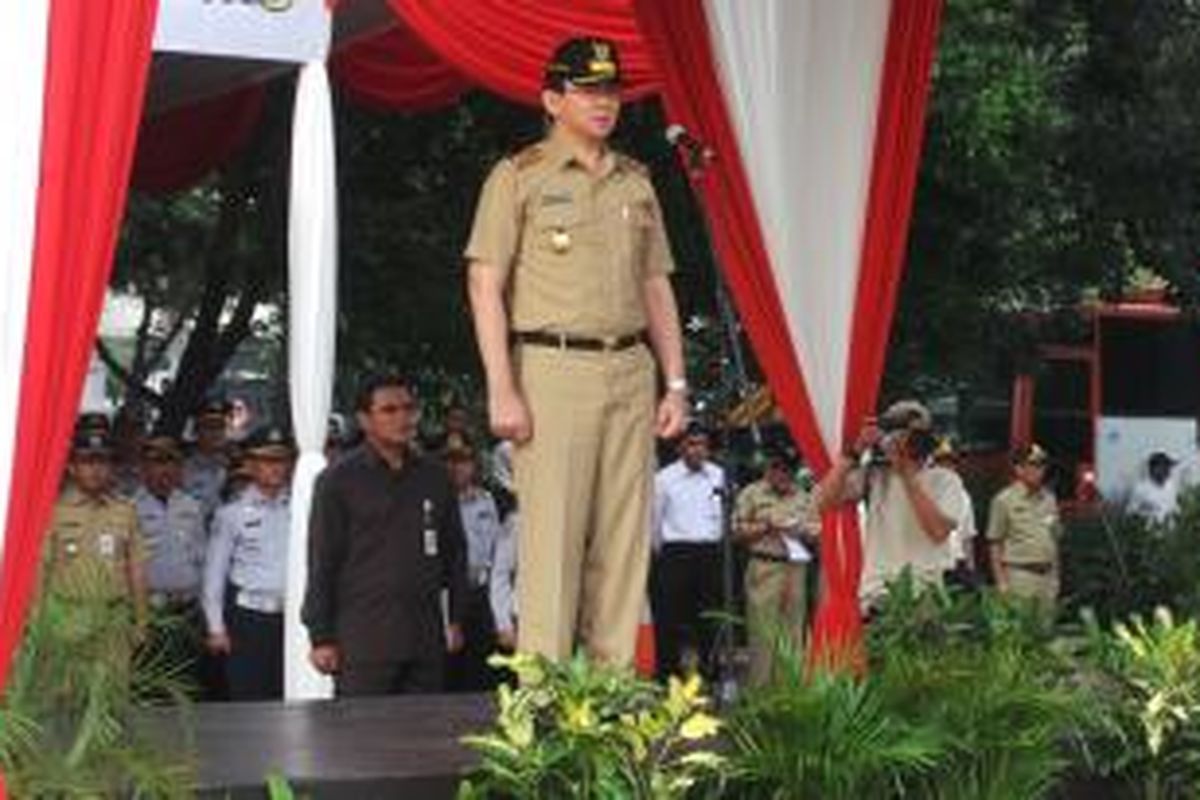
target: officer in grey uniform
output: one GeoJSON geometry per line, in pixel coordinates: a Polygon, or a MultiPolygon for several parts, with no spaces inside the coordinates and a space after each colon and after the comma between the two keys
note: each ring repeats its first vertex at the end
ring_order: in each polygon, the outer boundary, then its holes
{"type": "Polygon", "coordinates": [[[155,650],[166,658],[170,664],[183,667],[198,685],[202,679],[200,669],[203,627],[199,606],[207,533],[201,503],[181,489],[183,453],[178,440],[169,435],[155,434],[144,440],[141,450],[142,481],[133,498],[147,554],[144,568],[150,606],[161,625],[156,625],[153,638],[155,650]]]}
{"type": "Polygon", "coordinates": [[[269,700],[283,697],[283,614],[285,599],[290,512],[288,489],[295,450],[290,436],[280,428],[272,427],[255,431],[245,440],[244,451],[251,484],[234,500],[219,508],[214,516],[205,566],[203,602],[208,631],[207,645],[211,653],[227,655],[226,666],[230,700],[269,700]]]}
{"type": "Polygon", "coordinates": [[[489,584],[499,541],[505,534],[497,504],[491,493],[478,480],[479,467],[475,448],[463,438],[445,449],[447,469],[458,496],[459,511],[467,545],[467,563],[469,590],[463,616],[464,648],[448,659],[447,681],[450,691],[484,691],[494,688],[498,677],[486,660],[496,649],[496,628],[491,608],[489,584]]]}
{"type": "Polygon", "coordinates": [[[184,463],[183,489],[201,502],[206,517],[211,515],[221,503],[221,493],[227,479],[229,460],[227,449],[226,424],[229,411],[229,404],[220,400],[209,400],[194,417],[195,447],[184,463]]]}

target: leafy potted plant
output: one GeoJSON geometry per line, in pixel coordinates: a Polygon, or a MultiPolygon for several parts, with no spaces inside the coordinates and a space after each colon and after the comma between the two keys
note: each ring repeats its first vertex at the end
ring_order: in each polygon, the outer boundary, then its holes
{"type": "Polygon", "coordinates": [[[510,657],[492,657],[493,666],[509,668],[519,680],[519,688],[499,687],[498,714],[494,730],[465,738],[465,743],[479,752],[482,761],[460,785],[459,799],[516,798],[523,800],[563,800],[567,798],[618,798],[634,800],[670,800],[687,796],[702,785],[719,792],[723,756],[703,746],[714,740],[721,723],[708,713],[699,678],[682,681],[673,678],[667,690],[626,672],[592,664],[581,655],[562,665],[537,656],[520,654],[510,657]]]}

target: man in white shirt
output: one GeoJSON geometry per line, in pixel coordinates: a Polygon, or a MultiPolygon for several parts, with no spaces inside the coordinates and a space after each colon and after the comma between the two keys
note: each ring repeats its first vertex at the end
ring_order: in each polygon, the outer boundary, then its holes
{"type": "Polygon", "coordinates": [[[823,477],[815,492],[818,510],[824,512],[842,504],[865,501],[867,510],[864,534],[864,563],[859,595],[863,611],[870,612],[883,599],[887,583],[908,569],[918,583],[941,585],[943,570],[949,558],[949,537],[963,516],[963,489],[961,479],[953,471],[933,464],[931,457],[936,443],[932,431],[932,416],[922,404],[906,399],[890,406],[878,420],[868,419],[855,442],[823,477]]]}
{"type": "Polygon", "coordinates": [[[489,598],[496,629],[497,647],[504,652],[513,652],[516,648],[516,636],[517,616],[515,588],[519,523],[519,511],[511,462],[513,445],[511,441],[503,440],[495,447],[492,454],[492,481],[493,491],[501,517],[502,533],[496,544],[489,584],[489,598]]]}
{"type": "Polygon", "coordinates": [[[449,655],[447,666],[447,688],[451,691],[488,691],[496,687],[497,675],[486,661],[497,648],[496,626],[491,607],[489,586],[500,541],[506,536],[498,508],[492,494],[480,484],[476,450],[466,438],[456,438],[444,451],[447,469],[458,496],[460,514],[467,547],[467,565],[469,589],[463,613],[464,646],[459,652],[449,655]]]}
{"type": "Polygon", "coordinates": [[[1155,524],[1163,524],[1178,511],[1179,482],[1172,473],[1176,462],[1167,453],[1159,451],[1152,454],[1147,461],[1147,475],[1135,485],[1127,503],[1127,511],[1131,514],[1140,516],[1155,524]]]}
{"type": "MultiPolygon", "coordinates": [[[[976,522],[973,501],[969,492],[962,486],[961,499],[962,503],[960,516],[955,527],[948,536],[947,547],[946,578],[950,583],[974,588],[977,584],[975,565],[975,541],[978,532],[976,522]]],[[[933,464],[959,474],[958,463],[958,453],[949,437],[942,437],[933,455],[933,464]]]]}
{"type": "Polygon", "coordinates": [[[724,470],[709,460],[710,442],[708,432],[694,423],[680,440],[679,459],[656,473],[652,523],[651,605],[654,621],[656,653],[656,677],[663,680],[684,670],[684,654],[689,647],[694,650],[698,668],[710,677],[713,670],[712,650],[716,627],[712,620],[701,618],[705,613],[719,608],[721,600],[721,573],[722,497],[725,485],[724,470]]]}

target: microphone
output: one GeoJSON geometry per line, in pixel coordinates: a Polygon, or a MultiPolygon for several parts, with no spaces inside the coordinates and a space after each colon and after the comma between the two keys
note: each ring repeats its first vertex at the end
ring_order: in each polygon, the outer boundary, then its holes
{"type": "Polygon", "coordinates": [[[685,126],[675,123],[668,126],[664,132],[665,139],[671,146],[685,150],[690,168],[695,169],[701,168],[715,157],[714,151],[690,133],[685,126]]]}

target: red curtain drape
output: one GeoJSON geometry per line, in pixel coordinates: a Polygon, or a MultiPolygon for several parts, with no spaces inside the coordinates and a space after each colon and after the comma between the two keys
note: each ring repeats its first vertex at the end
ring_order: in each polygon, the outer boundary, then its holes
{"type": "Polygon", "coordinates": [[[148,71],[157,0],[52,0],[50,14],[40,185],[22,382],[18,412],[15,457],[3,560],[0,566],[0,688],[7,677],[36,578],[42,540],[57,492],[108,279],[128,184],[148,71]]]}
{"type": "MultiPolygon", "coordinates": [[[[711,225],[714,245],[742,322],[773,393],[808,464],[820,475],[831,466],[831,457],[821,437],[779,297],[733,127],[726,109],[704,9],[700,0],[635,0],[639,21],[661,67],[665,103],[671,120],[684,125],[715,151],[715,159],[694,181],[711,225]]],[[[827,515],[822,542],[823,597],[853,598],[848,565],[839,562],[854,554],[841,546],[839,515],[827,515]]],[[[853,615],[842,613],[830,618],[840,625],[838,641],[857,641],[862,633],[855,602],[853,615]]],[[[831,657],[823,649],[831,642],[825,636],[814,649],[820,658],[831,657]]]]}
{"type": "Polygon", "coordinates": [[[822,441],[794,349],[765,246],[733,126],[726,109],[703,5],[699,0],[634,0],[639,23],[659,63],[665,105],[670,119],[682,125],[713,149],[716,158],[694,181],[711,225],[714,246],[739,314],[772,391],[809,466],[824,473],[831,461],[822,441]]]}
{"type": "Polygon", "coordinates": [[[355,101],[367,106],[413,112],[436,109],[455,103],[471,84],[404,25],[399,24],[385,32],[350,44],[333,54],[330,60],[330,71],[337,83],[355,101]]]}
{"type": "MultiPolygon", "coordinates": [[[[697,181],[704,208],[712,223],[714,243],[745,328],[773,392],[808,463],[819,474],[830,468],[831,456],[821,438],[779,299],[733,129],[725,108],[703,4],[700,0],[634,0],[639,22],[659,62],[667,110],[672,120],[683,124],[716,150],[716,160],[697,181]]],[[[844,435],[856,433],[865,415],[876,403],[901,266],[924,120],[924,105],[941,1],[917,0],[894,3],[889,29],[870,196],[852,339],[844,435]]],[[[821,548],[823,589],[814,628],[814,659],[830,663],[860,664],[861,623],[857,595],[862,565],[862,548],[856,512],[850,509],[825,516],[821,548]]]]}
{"type": "Polygon", "coordinates": [[[620,52],[629,98],[637,98],[656,92],[659,78],[632,11],[633,0],[573,0],[569,3],[540,0],[388,0],[393,12],[436,53],[462,75],[496,93],[525,104],[539,104],[543,65],[555,47],[568,37],[588,34],[614,39],[620,52]]]}
{"type": "MultiPolygon", "coordinates": [[[[876,408],[903,265],[925,124],[925,110],[943,0],[898,0],[892,4],[877,115],[872,171],[853,321],[842,439],[853,442],[865,418],[876,408]]],[[[835,557],[823,560],[829,593],[824,594],[814,622],[814,642],[818,652],[851,653],[860,641],[860,617],[857,597],[862,566],[861,536],[856,512],[845,512],[825,527],[826,538],[834,542],[835,557]]]]}
{"type": "Polygon", "coordinates": [[[261,117],[265,92],[262,84],[253,84],[201,102],[175,109],[142,121],[131,181],[134,188],[151,193],[166,193],[185,189],[197,183],[213,170],[229,162],[249,141],[261,117]]]}

